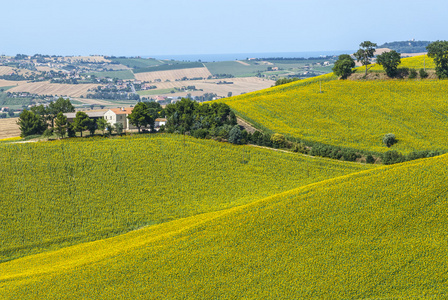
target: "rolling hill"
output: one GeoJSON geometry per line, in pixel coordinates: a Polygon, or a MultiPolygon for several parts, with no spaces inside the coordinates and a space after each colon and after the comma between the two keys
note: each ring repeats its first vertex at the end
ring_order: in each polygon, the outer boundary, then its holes
{"type": "MultiPolygon", "coordinates": [[[[275,87],[265,90],[221,100],[227,104],[241,116],[259,128],[307,141],[381,153],[393,149],[405,153],[421,150],[448,150],[448,141],[445,136],[448,131],[448,81],[432,80],[385,80],[353,81],[337,80],[332,74],[275,87]],[[381,140],[387,132],[395,134],[399,142],[391,148],[384,147],[381,140]]],[[[424,62],[421,57],[403,59],[405,66],[417,66],[424,62]]]]}
{"type": "Polygon", "coordinates": [[[173,135],[147,135],[114,139],[80,139],[38,143],[1,145],[0,168],[0,235],[2,239],[0,246],[0,262],[31,254],[113,236],[146,226],[162,223],[203,213],[222,210],[249,203],[268,196],[314,182],[367,169],[374,166],[311,158],[291,153],[286,153],[247,146],[235,146],[230,144],[173,135]]]}
{"type": "Polygon", "coordinates": [[[241,206],[181,219],[135,231],[116,237],[31,256],[0,264],[0,296],[5,299],[32,299],[43,295],[47,299],[71,299],[75,298],[106,299],[124,298],[133,299],[230,299],[238,298],[253,299],[384,299],[439,298],[446,296],[448,287],[447,240],[447,171],[448,155],[355,173],[307,185],[241,206]]]}

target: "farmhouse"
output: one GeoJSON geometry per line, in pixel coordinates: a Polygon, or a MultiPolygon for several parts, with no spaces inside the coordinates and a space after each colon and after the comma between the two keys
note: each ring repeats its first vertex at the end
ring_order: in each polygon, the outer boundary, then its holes
{"type": "Polygon", "coordinates": [[[157,128],[163,125],[166,125],[167,119],[165,118],[156,118],[155,121],[155,128],[157,128]]]}
{"type": "MultiPolygon", "coordinates": [[[[104,117],[104,111],[99,111],[101,112],[85,112],[90,119],[92,119],[96,120],[104,117]]],[[[63,113],[65,114],[63,115],[67,117],[67,121],[68,123],[72,123],[76,116],[76,112],[71,112],[73,113],[63,113]]]]}
{"type": "Polygon", "coordinates": [[[129,123],[128,115],[132,113],[133,108],[131,107],[126,108],[122,107],[123,108],[109,109],[105,114],[104,112],[104,117],[110,124],[114,125],[118,123],[120,123],[123,125],[123,129],[126,130],[132,129],[136,129],[138,128],[129,123]]]}

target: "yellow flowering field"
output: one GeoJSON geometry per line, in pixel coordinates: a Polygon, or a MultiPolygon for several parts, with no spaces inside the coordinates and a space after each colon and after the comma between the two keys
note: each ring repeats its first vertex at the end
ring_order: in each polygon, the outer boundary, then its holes
{"type": "Polygon", "coordinates": [[[180,219],[135,231],[119,236],[18,259],[0,264],[0,299],[291,299],[443,299],[448,292],[448,263],[446,257],[448,251],[447,170],[448,154],[437,157],[369,170],[322,181],[281,193],[241,206],[180,219]]]}
{"type": "Polygon", "coordinates": [[[0,145],[0,238],[0,262],[27,255],[83,242],[109,237],[145,226],[152,225],[211,211],[221,210],[240,205],[300,186],[373,167],[359,164],[311,158],[292,153],[285,153],[248,146],[239,146],[207,140],[199,140],[178,135],[144,135],[131,137],[115,138],[76,139],[39,143],[0,145]]]}
{"type": "MultiPolygon", "coordinates": [[[[430,58],[426,55],[421,55],[419,56],[403,58],[402,58],[398,68],[412,68],[418,70],[423,68],[430,69],[435,69],[435,64],[433,58],[430,58]]],[[[374,71],[384,71],[383,67],[377,64],[376,64],[369,70],[374,71]]],[[[364,67],[359,67],[358,69],[357,67],[357,72],[364,72],[364,67]]]]}
{"type": "Polygon", "coordinates": [[[227,104],[246,120],[261,128],[307,141],[378,152],[391,150],[381,143],[385,134],[394,133],[399,142],[391,148],[406,153],[421,150],[448,150],[448,81],[432,80],[349,81],[343,80],[321,81],[317,77],[311,84],[303,85],[300,81],[258,92],[220,100],[227,104]],[[322,93],[320,93],[320,83],[322,88],[322,93]]]}
{"type": "Polygon", "coordinates": [[[10,137],[12,138],[8,138],[0,139],[0,142],[11,142],[23,140],[22,139],[21,137],[10,137]]]}

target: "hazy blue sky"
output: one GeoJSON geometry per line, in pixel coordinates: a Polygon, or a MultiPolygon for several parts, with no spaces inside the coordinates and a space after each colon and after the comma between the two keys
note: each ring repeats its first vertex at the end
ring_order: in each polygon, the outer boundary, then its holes
{"type": "Polygon", "coordinates": [[[360,42],[370,40],[379,44],[396,40],[448,40],[447,20],[448,10],[448,0],[428,0],[424,1],[406,0],[341,1],[319,0],[166,0],[159,1],[147,0],[78,0],[74,1],[38,0],[3,1],[0,22],[0,53],[14,55],[18,53],[33,54],[83,55],[92,54],[115,55],[135,55],[231,53],[293,52],[310,51],[357,49],[360,42]]]}

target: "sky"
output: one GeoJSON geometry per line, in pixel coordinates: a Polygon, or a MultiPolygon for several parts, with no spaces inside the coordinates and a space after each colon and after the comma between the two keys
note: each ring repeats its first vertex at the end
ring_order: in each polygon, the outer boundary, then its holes
{"type": "Polygon", "coordinates": [[[397,0],[346,1],[314,0],[166,0],[159,1],[147,0],[65,0],[22,0],[2,2],[2,13],[0,19],[0,54],[13,55],[17,54],[82,55],[148,56],[155,55],[250,53],[323,51],[357,49],[362,41],[369,40],[379,45],[386,42],[409,40],[448,40],[448,31],[446,27],[446,16],[448,12],[448,0],[407,1],[397,0]]]}

